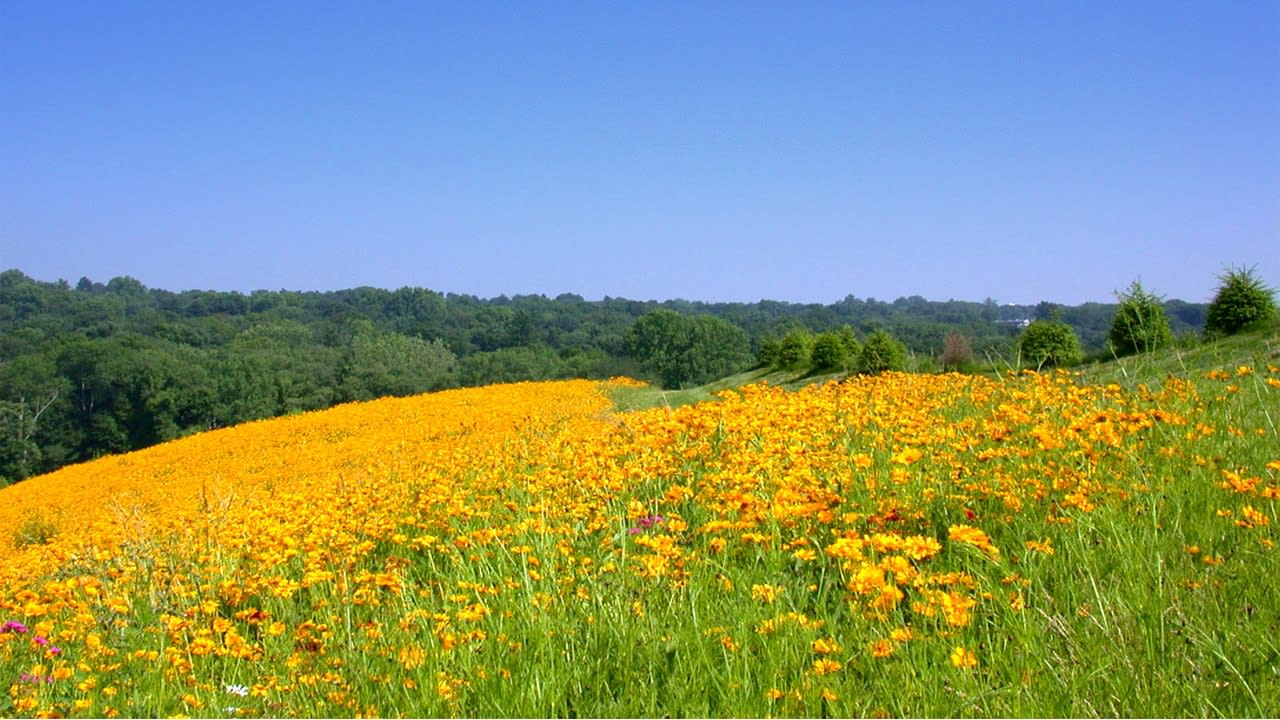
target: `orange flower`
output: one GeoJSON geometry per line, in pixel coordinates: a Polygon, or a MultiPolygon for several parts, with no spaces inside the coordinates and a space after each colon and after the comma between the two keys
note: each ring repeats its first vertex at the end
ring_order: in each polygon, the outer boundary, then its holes
{"type": "Polygon", "coordinates": [[[993,545],[985,532],[977,528],[966,525],[953,525],[949,528],[948,539],[952,541],[972,545],[992,557],[996,557],[1000,554],[998,548],[993,545]]]}
{"type": "Polygon", "coordinates": [[[813,661],[812,666],[813,671],[818,675],[828,675],[839,671],[843,667],[840,662],[826,658],[821,658],[813,661]]]}
{"type": "Polygon", "coordinates": [[[962,669],[976,667],[978,663],[976,654],[970,650],[961,646],[957,646],[952,651],[950,655],[950,662],[954,667],[962,669]]]}

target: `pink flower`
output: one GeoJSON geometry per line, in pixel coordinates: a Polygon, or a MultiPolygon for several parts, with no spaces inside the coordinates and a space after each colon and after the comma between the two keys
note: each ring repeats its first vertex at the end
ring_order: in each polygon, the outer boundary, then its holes
{"type": "Polygon", "coordinates": [[[23,623],[16,621],[8,621],[1,625],[0,626],[0,632],[12,632],[20,634],[28,632],[28,628],[23,623]]]}
{"type": "Polygon", "coordinates": [[[638,518],[639,527],[628,528],[628,534],[634,535],[642,533],[645,530],[665,522],[665,518],[660,515],[653,515],[649,516],[638,518]]]}
{"type": "Polygon", "coordinates": [[[639,521],[643,527],[648,528],[664,522],[665,518],[660,515],[653,515],[648,517],[640,518],[639,521]]]}

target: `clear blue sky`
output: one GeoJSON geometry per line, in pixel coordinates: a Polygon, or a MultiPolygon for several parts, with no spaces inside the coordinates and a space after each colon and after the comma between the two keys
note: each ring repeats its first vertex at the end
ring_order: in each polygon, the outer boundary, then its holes
{"type": "Polygon", "coordinates": [[[16,268],[41,281],[131,275],[152,288],[232,290],[418,286],[485,297],[537,293],[644,299],[834,302],[848,295],[890,300],[900,296],[1027,303],[1105,301],[1136,279],[1169,298],[1206,302],[1227,265],[1254,265],[1267,283],[1280,286],[1280,2],[668,2],[122,2],[0,1],[0,269],[16,268]]]}

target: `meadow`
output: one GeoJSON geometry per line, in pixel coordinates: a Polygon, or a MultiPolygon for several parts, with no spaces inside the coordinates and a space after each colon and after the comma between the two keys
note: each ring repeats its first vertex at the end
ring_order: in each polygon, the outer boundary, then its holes
{"type": "Polygon", "coordinates": [[[367,402],[223,429],[59,470],[0,490],[0,543],[7,543],[0,581],[0,714],[7,716],[1187,716],[1274,716],[1280,713],[1280,561],[1276,548],[1280,481],[1280,360],[1270,351],[1136,379],[1061,372],[990,375],[884,373],[786,389],[760,382],[718,392],[713,401],[622,411],[651,390],[629,380],[522,383],[367,402]]]}

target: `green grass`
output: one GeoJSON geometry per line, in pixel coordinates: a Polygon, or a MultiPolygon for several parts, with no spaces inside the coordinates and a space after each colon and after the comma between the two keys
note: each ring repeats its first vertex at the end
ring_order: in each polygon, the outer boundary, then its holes
{"type": "Polygon", "coordinates": [[[766,383],[792,390],[806,385],[831,381],[846,377],[846,372],[830,372],[816,373],[806,370],[782,370],[767,368],[756,368],[751,370],[726,377],[701,386],[686,389],[666,390],[652,386],[637,388],[623,388],[612,391],[611,397],[616,407],[623,411],[647,409],[660,406],[673,408],[716,399],[716,393],[756,383],[766,383]]]}
{"type": "Polygon", "coordinates": [[[1126,387],[1134,387],[1140,383],[1159,383],[1169,376],[1186,377],[1204,373],[1216,369],[1232,369],[1244,365],[1280,365],[1280,328],[1270,327],[1261,330],[1200,342],[1181,342],[1154,352],[1109,359],[1080,367],[1085,381],[1104,384],[1112,381],[1126,387]]]}

